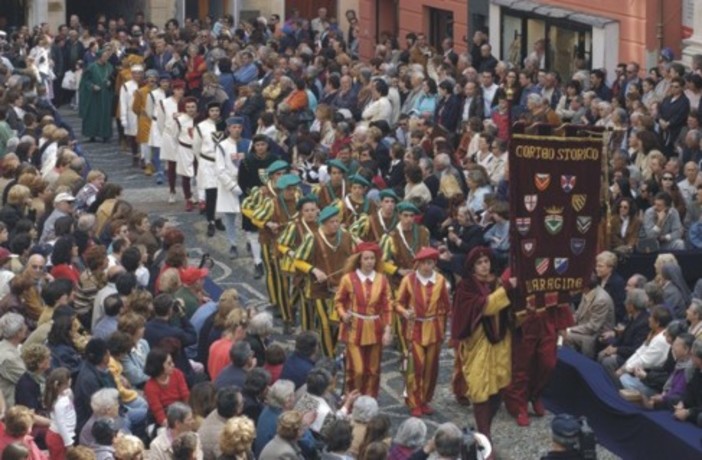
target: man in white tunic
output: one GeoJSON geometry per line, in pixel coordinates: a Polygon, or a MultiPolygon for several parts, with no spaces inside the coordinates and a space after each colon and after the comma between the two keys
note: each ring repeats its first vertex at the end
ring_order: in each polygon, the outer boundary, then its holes
{"type": "Polygon", "coordinates": [[[159,107],[161,101],[167,97],[170,90],[170,74],[164,73],[159,76],[159,86],[150,92],[146,102],[146,113],[151,119],[151,125],[149,135],[148,144],[151,154],[151,160],[156,173],[156,184],[162,184],[164,180],[163,169],[160,160],[161,134],[158,125],[157,115],[159,107]]]}
{"type": "Polygon", "coordinates": [[[194,205],[198,203],[197,193],[193,197],[192,188],[192,179],[195,175],[197,164],[194,155],[193,150],[194,120],[197,115],[197,99],[193,97],[185,97],[183,103],[185,112],[177,115],[174,119],[177,129],[177,133],[176,174],[181,176],[186,212],[190,212],[194,209],[194,205]]]}
{"type": "Polygon", "coordinates": [[[165,167],[169,188],[169,203],[176,203],[176,184],[177,134],[178,128],[174,118],[178,113],[178,106],[184,95],[185,85],[183,81],[179,80],[172,83],[172,95],[161,100],[156,112],[157,126],[161,139],[160,160],[165,163],[165,167]]]}
{"type": "Polygon", "coordinates": [[[120,119],[126,139],[132,154],[134,166],[138,166],[139,162],[139,146],[136,140],[136,136],[138,127],[138,116],[131,109],[134,99],[134,95],[139,88],[143,79],[144,73],[144,69],[142,65],[137,64],[130,67],[131,75],[131,79],[125,82],[120,89],[119,99],[120,109],[120,119]]]}
{"type": "Polygon", "coordinates": [[[222,218],[230,247],[229,253],[231,258],[235,258],[239,255],[236,243],[236,215],[240,213],[240,197],[242,190],[238,183],[239,164],[244,158],[250,147],[251,141],[241,137],[244,119],[240,117],[230,117],[226,122],[229,136],[217,145],[216,160],[215,162],[218,182],[216,211],[222,218]]]}
{"type": "Polygon", "coordinates": [[[221,220],[215,221],[215,216],[217,197],[217,174],[215,164],[216,145],[223,137],[220,115],[221,111],[219,103],[211,101],[207,106],[207,112],[208,118],[196,125],[193,140],[193,152],[198,162],[197,178],[198,186],[205,191],[205,212],[208,224],[207,235],[213,237],[216,229],[224,230],[221,220]]]}

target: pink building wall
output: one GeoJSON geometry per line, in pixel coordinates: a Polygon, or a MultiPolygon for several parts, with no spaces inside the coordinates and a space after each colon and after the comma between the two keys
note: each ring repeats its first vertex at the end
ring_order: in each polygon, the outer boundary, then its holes
{"type": "MultiPolygon", "coordinates": [[[[664,46],[670,46],[679,57],[682,36],[681,27],[681,0],[587,0],[538,0],[538,2],[613,19],[620,23],[619,62],[634,61],[645,63],[648,56],[660,47],[657,37],[660,2],[663,2],[664,46]]],[[[404,35],[410,32],[429,32],[428,6],[452,11],[454,19],[454,34],[455,50],[460,51],[466,50],[466,45],[461,39],[467,34],[468,0],[416,0],[363,0],[359,0],[359,14],[362,26],[360,42],[361,57],[368,58],[372,56],[375,42],[376,21],[381,20],[381,26],[392,23],[390,19],[395,12],[395,5],[397,5],[400,45],[404,46],[404,35]],[[376,2],[381,2],[381,18],[376,15],[376,2]]]]}

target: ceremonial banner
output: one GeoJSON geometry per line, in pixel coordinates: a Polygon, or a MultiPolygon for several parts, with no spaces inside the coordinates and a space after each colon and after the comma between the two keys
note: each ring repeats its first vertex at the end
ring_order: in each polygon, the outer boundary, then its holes
{"type": "Polygon", "coordinates": [[[513,274],[518,280],[519,299],[523,299],[517,309],[523,313],[526,306],[538,309],[568,305],[572,291],[580,290],[593,271],[600,216],[600,193],[603,149],[602,140],[594,139],[523,135],[514,134],[511,140],[509,158],[511,255],[513,274]]]}

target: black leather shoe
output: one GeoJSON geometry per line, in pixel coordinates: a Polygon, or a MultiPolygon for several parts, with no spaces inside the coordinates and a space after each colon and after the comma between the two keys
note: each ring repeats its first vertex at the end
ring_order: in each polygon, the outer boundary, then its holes
{"type": "Polygon", "coordinates": [[[263,265],[262,263],[255,265],[254,274],[254,279],[258,279],[262,278],[264,274],[264,270],[263,265]]]}
{"type": "Polygon", "coordinates": [[[217,230],[221,231],[225,231],[226,229],[221,219],[216,219],[215,222],[215,226],[217,230]]]}
{"type": "Polygon", "coordinates": [[[211,221],[208,225],[207,230],[207,236],[209,237],[213,237],[215,234],[215,224],[212,222],[211,221]]]}

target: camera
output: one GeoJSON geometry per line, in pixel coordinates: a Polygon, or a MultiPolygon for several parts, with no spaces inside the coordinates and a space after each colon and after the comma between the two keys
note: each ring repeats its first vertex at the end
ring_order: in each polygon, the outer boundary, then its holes
{"type": "Polygon", "coordinates": [[[479,433],[475,432],[473,428],[468,428],[464,427],[462,431],[463,433],[463,437],[461,445],[460,460],[477,460],[486,458],[490,455],[491,451],[489,444],[489,442],[486,437],[479,433]]]}
{"type": "Polygon", "coordinates": [[[596,446],[597,444],[595,433],[588,424],[586,417],[581,417],[579,420],[581,428],[578,438],[578,445],[576,449],[584,460],[597,460],[596,446]]]}

